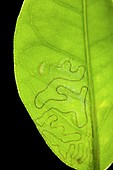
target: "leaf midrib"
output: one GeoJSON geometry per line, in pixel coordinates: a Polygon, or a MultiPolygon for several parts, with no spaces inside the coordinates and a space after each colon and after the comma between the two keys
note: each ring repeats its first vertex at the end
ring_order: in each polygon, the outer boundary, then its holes
{"type": "Polygon", "coordinates": [[[82,0],[83,10],[83,15],[84,31],[84,37],[85,51],[85,55],[87,66],[87,72],[88,82],[89,92],[89,96],[91,103],[92,104],[88,107],[90,107],[91,117],[92,134],[92,148],[93,160],[92,162],[93,166],[93,170],[100,170],[100,166],[99,153],[99,143],[97,131],[97,122],[96,111],[95,104],[94,87],[92,75],[92,70],[91,61],[90,50],[89,43],[88,30],[87,13],[87,0],[82,0]]]}

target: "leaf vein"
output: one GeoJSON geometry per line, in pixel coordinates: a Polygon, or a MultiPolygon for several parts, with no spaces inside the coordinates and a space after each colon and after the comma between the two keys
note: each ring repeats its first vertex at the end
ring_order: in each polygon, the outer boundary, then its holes
{"type": "Polygon", "coordinates": [[[45,46],[49,48],[62,54],[72,58],[73,59],[77,58],[75,59],[81,63],[84,63],[85,65],[85,61],[81,60],[78,56],[72,54],[66,51],[51,44],[47,42],[45,42],[44,45],[45,46]]]}
{"type": "Polygon", "coordinates": [[[88,26],[87,22],[88,24],[87,17],[87,0],[83,0],[83,16],[84,32],[84,37],[85,51],[85,55],[87,66],[87,70],[88,68],[87,73],[88,80],[89,92],[89,96],[91,103],[90,107],[91,115],[91,119],[92,133],[92,137],[93,139],[92,144],[93,160],[94,169],[99,170],[100,170],[99,159],[99,144],[97,132],[97,125],[96,127],[97,123],[96,112],[95,103],[94,88],[92,74],[92,69],[90,51],[89,43],[88,30],[88,26]]]}
{"type": "Polygon", "coordinates": [[[106,35],[100,39],[99,39],[95,41],[90,44],[90,48],[91,48],[95,45],[97,45],[103,41],[105,41],[111,36],[113,36],[113,33],[108,33],[110,34],[106,35]]]}
{"type": "Polygon", "coordinates": [[[112,104],[110,107],[108,107],[106,114],[105,114],[101,123],[98,130],[98,135],[103,126],[106,119],[108,115],[108,114],[112,108],[113,106],[112,104]]]}
{"type": "Polygon", "coordinates": [[[70,5],[60,1],[61,0],[53,0],[53,1],[61,6],[62,6],[69,9],[77,14],[81,14],[82,12],[82,11],[74,7],[73,7],[70,5]]]}

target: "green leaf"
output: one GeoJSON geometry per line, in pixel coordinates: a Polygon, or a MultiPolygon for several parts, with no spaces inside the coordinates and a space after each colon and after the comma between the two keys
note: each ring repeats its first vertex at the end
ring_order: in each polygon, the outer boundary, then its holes
{"type": "Polygon", "coordinates": [[[17,22],[14,39],[14,58],[15,76],[19,94],[24,104],[37,128],[50,148],[62,161],[72,168],[80,170],[105,170],[113,161],[113,4],[112,0],[26,0],[23,5],[19,16],[17,22]]]}

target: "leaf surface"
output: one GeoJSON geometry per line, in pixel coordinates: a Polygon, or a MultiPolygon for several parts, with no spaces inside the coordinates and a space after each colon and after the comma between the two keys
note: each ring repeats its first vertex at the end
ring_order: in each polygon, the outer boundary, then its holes
{"type": "Polygon", "coordinates": [[[45,141],[54,153],[65,163],[72,168],[80,170],[105,170],[113,161],[113,90],[113,4],[111,0],[30,0],[26,0],[23,5],[17,21],[14,39],[14,54],[15,76],[19,94],[23,102],[31,117],[45,141]]]}

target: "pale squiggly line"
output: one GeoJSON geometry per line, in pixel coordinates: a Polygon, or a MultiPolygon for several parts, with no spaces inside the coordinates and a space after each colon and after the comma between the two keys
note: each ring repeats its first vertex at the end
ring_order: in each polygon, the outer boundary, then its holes
{"type": "MultiPolygon", "coordinates": [[[[68,62],[69,64],[69,71],[72,73],[74,73],[78,71],[80,67],[83,67],[84,69],[84,71],[82,75],[79,79],[76,80],[59,77],[54,78],[51,82],[49,82],[45,89],[39,92],[35,97],[34,103],[36,107],[36,108],[41,109],[43,108],[45,104],[51,100],[58,101],[66,101],[68,98],[68,96],[64,93],[58,91],[60,87],[64,88],[77,95],[81,93],[84,87],[86,90],[86,91],[83,102],[84,106],[85,113],[86,119],[86,121],[84,125],[80,127],[77,119],[76,112],[72,111],[64,112],[57,108],[53,107],[50,108],[44,112],[41,116],[36,119],[38,120],[42,118],[42,117],[50,111],[55,111],[55,110],[63,114],[65,114],[74,113],[76,118],[76,125],[80,128],[81,128],[87,124],[88,120],[87,114],[86,111],[86,98],[88,91],[88,87],[86,86],[82,86],[80,90],[80,92],[74,92],[68,88],[62,85],[57,86],[56,88],[56,92],[60,95],[64,96],[64,99],[57,99],[51,98],[44,102],[41,107],[37,106],[37,104],[36,100],[39,95],[40,94],[48,89],[49,85],[50,85],[56,80],[62,79],[60,80],[62,80],[75,82],[80,81],[84,78],[85,72],[86,71],[84,66],[79,66],[74,72],[72,69],[71,61],[67,60],[59,67],[56,68],[62,68],[65,63],[68,62]]],[[[71,143],[76,141],[80,141],[82,138],[82,134],[79,132],[69,133],[65,133],[65,127],[63,125],[53,126],[53,122],[54,123],[58,121],[58,116],[55,114],[51,114],[53,115],[48,116],[46,120],[40,125],[39,126],[43,127],[44,125],[47,121],[49,119],[53,116],[56,118],[49,123],[49,124],[52,129],[55,128],[62,128],[62,133],[60,134],[64,136],[75,135],[79,135],[79,138],[73,139],[75,140],[69,139],[71,140],[65,140],[57,136],[53,133],[51,131],[47,130],[44,129],[42,132],[46,137],[47,139],[47,136],[43,132],[48,133],[61,142],[65,144],[67,143],[71,143]]],[[[82,154],[81,158],[79,158],[75,161],[78,161],[78,163],[82,163],[83,161],[84,152],[82,152],[82,154]]],[[[77,149],[78,147],[78,151],[76,153],[76,157],[75,155],[74,158],[78,158],[77,157],[79,153],[80,148],[80,144],[79,142],[77,149]]],[[[57,146],[59,149],[59,153],[63,156],[60,151],[60,146],[57,144],[52,144],[53,146],[57,146]]],[[[67,150],[65,160],[67,156],[69,151],[68,152],[67,150]]],[[[70,148],[72,144],[70,144],[69,148],[70,148]]],[[[71,154],[72,156],[74,152],[73,150],[73,153],[71,154]]],[[[85,161],[85,158],[84,159],[85,161]]]]}

